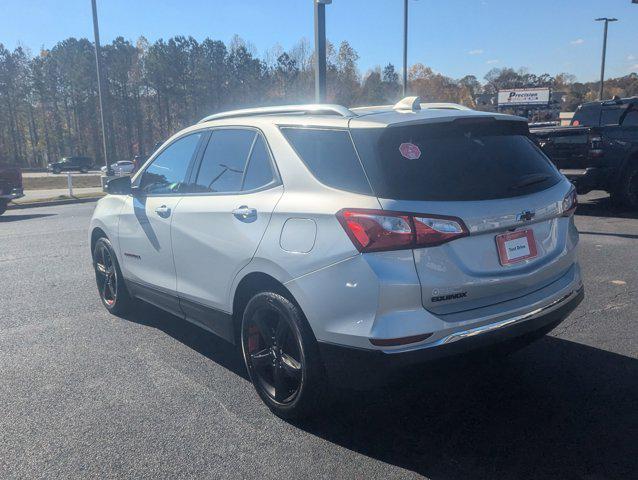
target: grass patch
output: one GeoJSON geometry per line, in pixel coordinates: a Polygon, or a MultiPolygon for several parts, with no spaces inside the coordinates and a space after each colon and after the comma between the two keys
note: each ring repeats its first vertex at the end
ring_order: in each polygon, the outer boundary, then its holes
{"type": "MultiPolygon", "coordinates": [[[[65,175],[41,177],[27,177],[23,178],[23,188],[26,190],[39,190],[48,189],[67,188],[67,176],[65,175]]],[[[74,188],[97,187],[101,187],[100,175],[79,175],[77,176],[72,176],[72,183],[74,188]]]]}
{"type": "Polygon", "coordinates": [[[60,195],[51,197],[34,199],[35,200],[21,201],[19,200],[11,202],[16,205],[21,205],[42,203],[61,200],[69,200],[89,198],[101,198],[107,194],[103,192],[94,192],[92,193],[79,193],[75,195],[71,196],[65,195],[60,195]]]}

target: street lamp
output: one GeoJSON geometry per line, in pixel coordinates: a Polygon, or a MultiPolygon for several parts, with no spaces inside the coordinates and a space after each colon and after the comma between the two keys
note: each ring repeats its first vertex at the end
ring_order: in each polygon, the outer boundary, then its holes
{"type": "Polygon", "coordinates": [[[113,172],[108,161],[107,142],[104,110],[105,106],[102,93],[103,89],[103,81],[101,71],[101,58],[100,51],[99,30],[97,13],[96,0],[91,0],[92,8],[94,35],[94,42],[96,63],[96,67],[98,87],[98,93],[100,112],[100,116],[102,132],[102,141],[104,160],[106,168],[106,175],[109,176],[113,174],[113,172]]]}
{"type": "Polygon", "coordinates": [[[407,81],[408,77],[407,68],[408,70],[407,63],[408,35],[408,0],[404,0],[404,19],[403,58],[403,97],[405,98],[407,95],[407,81]]]}
{"type": "Polygon", "coordinates": [[[315,99],[316,103],[325,103],[326,99],[326,42],[325,19],[325,5],[331,4],[333,0],[314,0],[314,16],[315,38],[315,99]]]}
{"type": "Polygon", "coordinates": [[[402,97],[405,99],[407,91],[407,65],[408,29],[408,0],[404,0],[404,28],[403,51],[403,93],[402,97]]]}
{"type": "Polygon", "coordinates": [[[607,36],[608,30],[608,23],[617,21],[617,19],[615,18],[602,17],[594,20],[597,21],[604,21],[604,33],[602,54],[601,71],[600,85],[599,96],[599,100],[603,100],[604,78],[606,55],[607,36]]]}

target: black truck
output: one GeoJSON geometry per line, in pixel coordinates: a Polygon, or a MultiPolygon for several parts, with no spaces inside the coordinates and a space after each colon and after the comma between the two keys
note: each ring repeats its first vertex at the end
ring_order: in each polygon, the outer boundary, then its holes
{"type": "Polygon", "coordinates": [[[89,157],[79,156],[63,157],[60,161],[51,163],[48,164],[47,169],[53,173],[58,174],[64,171],[77,171],[84,173],[88,172],[93,166],[93,160],[89,157]]]}
{"type": "Polygon", "coordinates": [[[574,183],[579,193],[583,194],[593,190],[604,190],[610,193],[613,199],[634,209],[638,209],[638,97],[615,99],[585,103],[578,107],[570,126],[541,128],[531,128],[531,132],[543,150],[566,177],[574,183]]]}
{"type": "Polygon", "coordinates": [[[5,212],[10,201],[24,196],[23,189],[23,182],[21,169],[17,166],[4,163],[0,161],[0,216],[5,212]]]}

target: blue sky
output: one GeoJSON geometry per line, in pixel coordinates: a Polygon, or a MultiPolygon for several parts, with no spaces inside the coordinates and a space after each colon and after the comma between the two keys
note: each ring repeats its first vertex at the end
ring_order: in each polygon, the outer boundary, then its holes
{"type": "MultiPolygon", "coordinates": [[[[638,6],[626,0],[410,0],[410,34],[409,63],[421,62],[444,74],[457,78],[469,73],[481,78],[493,67],[527,67],[531,72],[556,74],[567,70],[583,81],[598,78],[603,26],[592,19],[601,16],[616,16],[620,21],[610,25],[607,70],[609,76],[619,76],[638,70],[638,6]]],[[[102,42],[109,41],[120,35],[131,40],[143,35],[151,41],[180,34],[191,35],[200,40],[208,36],[228,42],[235,33],[255,45],[260,56],[276,44],[288,49],[303,37],[313,42],[313,0],[98,0],[102,42]]],[[[349,41],[360,55],[359,67],[363,74],[370,67],[391,62],[400,68],[402,41],[402,0],[335,0],[327,8],[327,35],[332,42],[349,41]]],[[[20,45],[30,48],[35,54],[41,47],[49,48],[58,41],[71,36],[92,38],[92,29],[90,0],[3,0],[0,18],[0,41],[10,48],[20,45]]]]}

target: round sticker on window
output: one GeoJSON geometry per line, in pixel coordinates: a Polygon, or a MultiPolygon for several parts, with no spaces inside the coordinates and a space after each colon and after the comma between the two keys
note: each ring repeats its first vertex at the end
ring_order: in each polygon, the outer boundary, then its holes
{"type": "Polygon", "coordinates": [[[402,143],[399,148],[401,155],[405,158],[411,160],[415,160],[420,158],[421,152],[418,146],[412,143],[402,143]]]}

